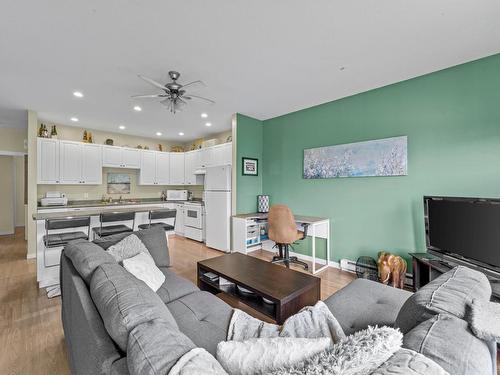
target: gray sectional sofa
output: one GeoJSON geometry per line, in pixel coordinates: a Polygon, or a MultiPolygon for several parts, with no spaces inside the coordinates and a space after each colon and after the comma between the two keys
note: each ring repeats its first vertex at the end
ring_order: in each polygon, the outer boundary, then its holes
{"type": "MultiPolygon", "coordinates": [[[[145,244],[166,279],[160,289],[155,293],[121,267],[104,250],[128,234],[114,236],[92,242],[78,240],[68,244],[61,254],[62,318],[71,371],[78,375],[146,373],[156,373],[146,370],[143,363],[132,362],[126,353],[139,348],[144,343],[152,347],[157,359],[162,362],[162,369],[169,369],[179,357],[195,347],[200,347],[215,355],[217,344],[225,340],[233,309],[216,296],[199,290],[193,283],[174,274],[168,267],[170,262],[164,232],[156,228],[136,233],[145,244]],[[122,317],[113,304],[117,301],[125,311],[124,304],[143,305],[145,313],[126,317],[126,322],[119,322],[122,317]],[[159,328],[170,327],[159,335],[159,328]]],[[[338,320],[347,335],[372,325],[400,326],[404,334],[404,346],[422,354],[431,359],[452,375],[496,375],[496,343],[479,340],[469,330],[459,311],[447,312],[442,303],[433,309],[424,308],[417,295],[440,297],[441,284],[454,285],[455,280],[471,282],[470,273],[463,271],[447,277],[415,295],[370,281],[358,279],[330,297],[325,302],[338,320]]],[[[387,366],[390,370],[376,373],[424,374],[425,370],[412,368],[411,355],[405,364],[387,366]],[[398,366],[408,366],[398,371],[393,370],[398,366]]],[[[485,295],[483,280],[474,280],[472,292],[485,295]]]]}

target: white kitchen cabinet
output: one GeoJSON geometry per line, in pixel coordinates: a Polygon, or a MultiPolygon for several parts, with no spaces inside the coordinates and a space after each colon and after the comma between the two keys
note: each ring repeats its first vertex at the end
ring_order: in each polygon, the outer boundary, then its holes
{"type": "Polygon", "coordinates": [[[128,148],[112,146],[102,146],[102,158],[103,158],[102,162],[104,167],[126,168],[137,169],[141,168],[141,150],[137,149],[128,148]]]}
{"type": "Polygon", "coordinates": [[[37,184],[59,184],[59,141],[54,139],[38,138],[37,141],[37,184]]]}
{"type": "Polygon", "coordinates": [[[102,184],[102,146],[97,144],[83,144],[82,151],[83,162],[82,163],[82,179],[85,185],[86,184],[98,185],[102,184]]]}
{"type": "Polygon", "coordinates": [[[139,185],[169,185],[169,174],[170,154],[165,152],[160,152],[143,150],[141,153],[141,162],[139,180],[139,185]]]}
{"type": "Polygon", "coordinates": [[[91,184],[98,185],[102,183],[102,154],[101,145],[91,144],[87,144],[79,142],[65,141],[60,141],[59,152],[60,159],[59,163],[60,173],[59,184],[91,184]]]}
{"type": "Polygon", "coordinates": [[[213,153],[214,147],[211,147],[207,148],[203,148],[199,151],[200,153],[200,162],[199,167],[202,168],[213,165],[213,153]]]}
{"type": "Polygon", "coordinates": [[[185,153],[170,153],[170,185],[185,185],[185,153]]]}
{"type": "Polygon", "coordinates": [[[141,158],[140,150],[138,149],[126,148],[122,148],[122,158],[123,168],[128,168],[139,169],[141,165],[140,156],[141,158]]]}
{"type": "Polygon", "coordinates": [[[176,216],[175,227],[174,229],[176,234],[179,235],[183,236],[184,234],[184,204],[176,204],[176,216]]]}
{"type": "Polygon", "coordinates": [[[190,151],[185,153],[185,184],[188,185],[195,185],[196,183],[196,178],[194,173],[197,155],[197,151],[190,151]]]}
{"type": "Polygon", "coordinates": [[[83,159],[82,152],[82,143],[69,141],[60,141],[59,148],[59,153],[60,159],[59,163],[60,173],[59,179],[61,184],[82,184],[82,163],[83,159]]]}
{"type": "Polygon", "coordinates": [[[222,163],[220,164],[226,164],[231,165],[232,163],[232,143],[230,142],[222,145],[221,146],[222,151],[221,152],[221,157],[222,163]]]}
{"type": "Polygon", "coordinates": [[[156,181],[158,185],[170,185],[170,153],[164,152],[156,152],[156,181]]]}

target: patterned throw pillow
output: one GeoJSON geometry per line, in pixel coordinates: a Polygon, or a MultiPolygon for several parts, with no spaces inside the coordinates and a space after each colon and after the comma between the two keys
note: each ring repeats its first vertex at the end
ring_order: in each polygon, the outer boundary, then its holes
{"type": "Polygon", "coordinates": [[[122,263],[124,259],[127,259],[135,256],[142,252],[143,252],[149,255],[151,254],[149,252],[142,241],[134,234],[133,234],[126,237],[122,240],[107,249],[107,252],[113,256],[118,263],[122,263]]]}

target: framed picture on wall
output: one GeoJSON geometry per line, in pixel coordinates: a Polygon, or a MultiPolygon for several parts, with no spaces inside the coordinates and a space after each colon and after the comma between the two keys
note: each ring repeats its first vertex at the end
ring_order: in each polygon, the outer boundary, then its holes
{"type": "Polygon", "coordinates": [[[258,159],[252,158],[243,157],[242,160],[242,174],[245,175],[254,176],[258,176],[258,159]]]}

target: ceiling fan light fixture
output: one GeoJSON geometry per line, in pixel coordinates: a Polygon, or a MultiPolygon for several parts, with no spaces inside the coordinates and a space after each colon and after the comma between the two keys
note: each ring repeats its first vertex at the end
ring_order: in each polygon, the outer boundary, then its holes
{"type": "Polygon", "coordinates": [[[162,136],[162,133],[160,132],[156,132],[157,137],[158,136],[162,136]]]}
{"type": "Polygon", "coordinates": [[[124,130],[126,127],[123,125],[119,125],[119,129],[122,130],[124,130]]]}
{"type": "Polygon", "coordinates": [[[71,120],[73,122],[77,122],[80,120],[76,117],[71,117],[70,121],[71,120]]]}
{"type": "Polygon", "coordinates": [[[184,133],[182,132],[177,133],[180,135],[178,136],[184,136],[184,133]]]}
{"type": "Polygon", "coordinates": [[[134,106],[133,109],[138,112],[142,111],[142,108],[139,106],[134,106]]]}
{"type": "Polygon", "coordinates": [[[83,98],[83,96],[84,96],[82,92],[78,91],[74,91],[73,94],[75,97],[79,98],[83,98]]]}
{"type": "Polygon", "coordinates": [[[205,126],[210,127],[212,126],[212,123],[211,122],[207,122],[206,124],[205,122],[205,126]]]}
{"type": "Polygon", "coordinates": [[[208,116],[208,114],[206,113],[201,113],[201,118],[207,118],[208,116]]]}

